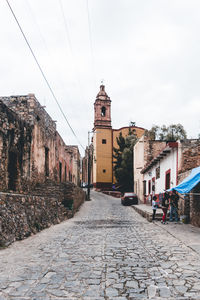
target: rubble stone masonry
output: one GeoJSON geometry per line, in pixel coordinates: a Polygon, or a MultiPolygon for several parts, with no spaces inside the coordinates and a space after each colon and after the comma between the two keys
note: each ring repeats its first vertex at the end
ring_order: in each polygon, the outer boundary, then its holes
{"type": "Polygon", "coordinates": [[[183,173],[187,171],[197,167],[200,166],[200,139],[190,139],[181,142],[180,149],[179,154],[180,152],[180,158],[181,162],[179,164],[180,168],[179,169],[179,174],[183,173]]]}
{"type": "Polygon", "coordinates": [[[79,207],[85,200],[85,194],[82,190],[71,183],[68,183],[69,187],[66,187],[68,192],[60,196],[61,192],[57,196],[55,192],[50,196],[33,195],[29,195],[6,193],[0,193],[0,247],[7,246],[16,240],[21,240],[54,224],[59,223],[64,220],[72,217],[79,207]]]}
{"type": "MultiPolygon", "coordinates": [[[[37,100],[33,94],[25,96],[0,97],[0,102],[0,245],[6,245],[16,240],[22,239],[27,236],[51,225],[59,222],[73,215],[85,199],[85,193],[79,188],[71,182],[73,171],[74,158],[73,151],[69,152],[66,145],[59,134],[56,130],[56,124],[37,100]]],[[[79,157],[76,155],[77,165],[79,157]]],[[[74,176],[78,176],[76,168],[76,172],[74,176]]],[[[76,178],[73,182],[77,182],[76,178]]]]}
{"type": "Polygon", "coordinates": [[[4,172],[0,172],[1,176],[5,178],[4,183],[0,186],[0,190],[9,190],[21,192],[33,189],[34,185],[39,182],[43,182],[48,178],[58,182],[69,181],[71,177],[73,161],[70,154],[68,153],[66,145],[59,134],[56,130],[56,124],[37,100],[33,94],[25,96],[0,97],[0,120],[1,124],[0,131],[0,168],[4,168],[4,172]]]}
{"type": "MultiPolygon", "coordinates": [[[[200,166],[200,139],[191,139],[185,140],[180,142],[179,151],[179,166],[178,183],[180,183],[190,174],[192,169],[200,166]]],[[[189,194],[184,197],[180,194],[179,213],[187,216],[188,220],[192,225],[200,227],[200,183],[189,194]]]]}

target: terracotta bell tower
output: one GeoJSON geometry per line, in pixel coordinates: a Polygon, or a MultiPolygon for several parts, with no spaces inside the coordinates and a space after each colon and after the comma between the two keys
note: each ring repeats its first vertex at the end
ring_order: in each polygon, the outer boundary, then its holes
{"type": "Polygon", "coordinates": [[[102,85],[100,86],[100,90],[96,97],[96,99],[94,105],[94,129],[97,128],[111,128],[111,102],[110,98],[105,91],[105,87],[106,86],[102,85]]]}

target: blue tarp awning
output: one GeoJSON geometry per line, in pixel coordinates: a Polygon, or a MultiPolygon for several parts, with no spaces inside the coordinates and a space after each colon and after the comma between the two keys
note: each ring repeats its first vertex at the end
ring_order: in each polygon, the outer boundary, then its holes
{"type": "Polygon", "coordinates": [[[189,176],[184,179],[180,184],[173,188],[168,190],[169,191],[173,190],[174,189],[178,192],[182,194],[189,193],[200,181],[200,167],[199,167],[192,169],[192,170],[189,176]]]}

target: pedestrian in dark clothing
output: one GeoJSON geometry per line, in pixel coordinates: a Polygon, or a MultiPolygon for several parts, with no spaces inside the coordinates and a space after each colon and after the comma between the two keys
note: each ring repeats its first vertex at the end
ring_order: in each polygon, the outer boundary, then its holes
{"type": "Polygon", "coordinates": [[[174,221],[173,220],[174,217],[175,219],[175,221],[178,222],[178,205],[179,197],[176,191],[177,190],[172,190],[172,193],[170,197],[170,222],[174,221]]]}
{"type": "Polygon", "coordinates": [[[166,190],[165,192],[162,200],[162,206],[163,214],[162,218],[161,223],[165,224],[166,222],[166,218],[169,205],[169,194],[166,190]]]}
{"type": "Polygon", "coordinates": [[[153,211],[152,220],[155,220],[155,216],[157,207],[157,201],[156,203],[157,197],[155,196],[153,196],[152,203],[152,207],[153,211]]]}

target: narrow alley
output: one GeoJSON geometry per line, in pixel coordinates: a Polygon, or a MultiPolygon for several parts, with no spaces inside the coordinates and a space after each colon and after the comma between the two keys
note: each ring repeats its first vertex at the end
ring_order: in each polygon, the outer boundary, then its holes
{"type": "Polygon", "coordinates": [[[0,251],[0,300],[11,299],[43,299],[120,299],[200,299],[200,262],[198,253],[189,247],[183,242],[165,230],[168,225],[160,226],[156,223],[150,223],[134,211],[133,207],[125,207],[121,205],[120,200],[93,191],[91,195],[92,201],[85,202],[74,218],[54,226],[24,240],[13,244],[8,248],[0,251]]]}

